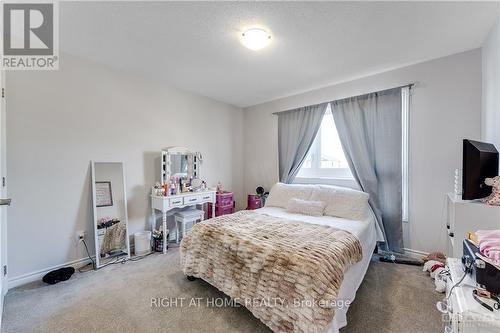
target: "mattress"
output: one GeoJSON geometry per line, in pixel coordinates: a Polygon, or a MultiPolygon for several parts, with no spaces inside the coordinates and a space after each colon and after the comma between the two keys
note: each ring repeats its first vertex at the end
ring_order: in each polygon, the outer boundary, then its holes
{"type": "MultiPolygon", "coordinates": [[[[255,210],[255,212],[283,218],[317,224],[328,225],[340,229],[348,231],[359,239],[363,252],[363,256],[362,260],[351,267],[346,272],[338,294],[337,300],[347,301],[351,303],[355,298],[356,292],[363,280],[370,262],[373,251],[378,240],[382,240],[380,236],[380,231],[377,227],[374,217],[370,214],[365,220],[359,221],[345,219],[328,216],[322,216],[318,217],[287,213],[283,208],[273,207],[265,207],[260,209],[255,210]]],[[[335,315],[326,332],[329,333],[336,333],[341,328],[347,325],[347,320],[346,315],[348,310],[348,306],[336,308],[335,315]]]]}

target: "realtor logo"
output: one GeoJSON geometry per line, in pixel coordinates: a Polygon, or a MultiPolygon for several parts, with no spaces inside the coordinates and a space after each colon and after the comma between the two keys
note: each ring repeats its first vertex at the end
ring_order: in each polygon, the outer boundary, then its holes
{"type": "Polygon", "coordinates": [[[3,3],[2,8],[2,16],[3,22],[2,26],[3,32],[1,67],[3,69],[20,70],[49,70],[58,69],[57,41],[58,43],[57,24],[57,3],[25,3],[3,3]]]}

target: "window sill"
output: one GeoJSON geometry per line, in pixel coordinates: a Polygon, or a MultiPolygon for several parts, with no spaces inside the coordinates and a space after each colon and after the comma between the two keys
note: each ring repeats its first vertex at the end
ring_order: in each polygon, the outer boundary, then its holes
{"type": "Polygon", "coordinates": [[[338,186],[347,187],[360,190],[356,181],[352,178],[334,178],[312,177],[296,177],[293,183],[298,184],[310,184],[329,185],[333,185],[338,186]]]}

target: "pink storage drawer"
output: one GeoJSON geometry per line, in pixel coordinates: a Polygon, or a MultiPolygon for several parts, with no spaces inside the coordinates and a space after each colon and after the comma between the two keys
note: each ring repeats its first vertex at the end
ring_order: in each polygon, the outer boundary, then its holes
{"type": "Polygon", "coordinates": [[[216,216],[218,216],[230,214],[234,213],[234,208],[231,204],[231,206],[220,207],[216,207],[216,216]]]}
{"type": "Polygon", "coordinates": [[[257,195],[253,195],[249,194],[247,200],[247,210],[251,210],[258,209],[262,207],[262,201],[261,197],[257,195]]]}
{"type": "Polygon", "coordinates": [[[233,205],[233,193],[231,192],[223,192],[221,193],[216,193],[216,206],[223,207],[233,205]]]}
{"type": "MultiPolygon", "coordinates": [[[[234,207],[232,202],[230,205],[224,206],[220,206],[216,205],[215,208],[215,214],[216,218],[218,216],[230,214],[234,213],[234,207]]],[[[208,214],[208,219],[212,218],[212,204],[210,203],[208,203],[208,209],[207,216],[208,214]]]]}

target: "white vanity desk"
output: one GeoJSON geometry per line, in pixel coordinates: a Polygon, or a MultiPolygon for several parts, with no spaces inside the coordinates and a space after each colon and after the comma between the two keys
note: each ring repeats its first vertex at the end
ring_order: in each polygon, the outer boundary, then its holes
{"type": "MultiPolygon", "coordinates": [[[[176,208],[180,208],[207,203],[212,203],[212,216],[215,216],[215,210],[216,190],[204,190],[206,191],[192,192],[188,192],[176,195],[164,196],[157,196],[153,195],[151,196],[152,202],[152,212],[154,217],[156,209],[157,210],[162,212],[163,235],[163,253],[165,254],[167,250],[167,242],[168,242],[166,230],[167,230],[167,220],[168,212],[176,208]]],[[[153,220],[152,231],[155,227],[155,220],[153,220]]]]}

